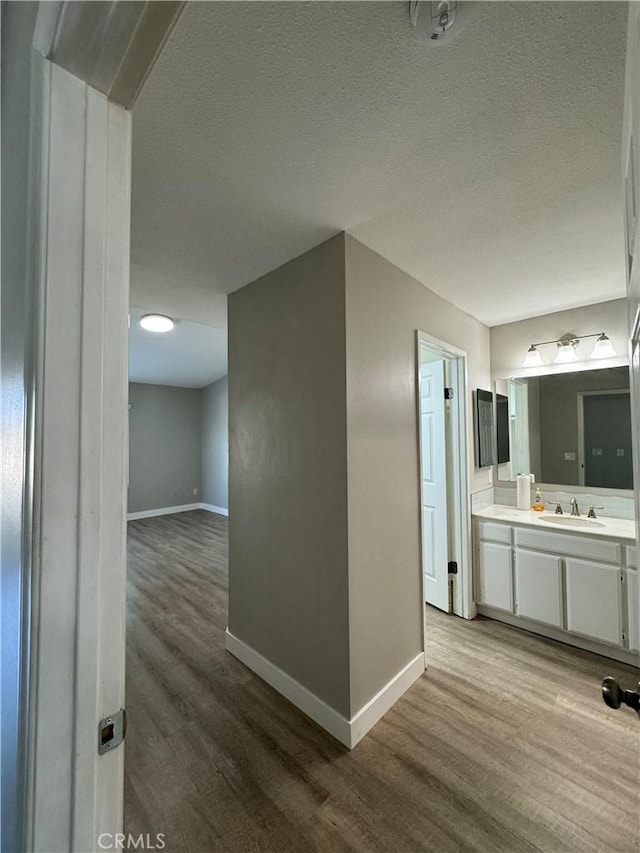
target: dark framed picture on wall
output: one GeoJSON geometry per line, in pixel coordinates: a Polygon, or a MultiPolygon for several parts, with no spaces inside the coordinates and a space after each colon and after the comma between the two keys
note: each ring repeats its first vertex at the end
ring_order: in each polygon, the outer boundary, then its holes
{"type": "Polygon", "coordinates": [[[494,464],[494,439],[493,392],[477,389],[475,393],[476,450],[476,466],[480,468],[489,467],[494,464]]]}

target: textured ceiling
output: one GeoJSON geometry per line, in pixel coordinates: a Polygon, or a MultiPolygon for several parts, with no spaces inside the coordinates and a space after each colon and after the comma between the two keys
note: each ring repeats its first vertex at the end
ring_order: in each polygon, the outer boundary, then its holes
{"type": "MultiPolygon", "coordinates": [[[[202,388],[227,374],[227,337],[226,330],[184,320],[176,319],[174,328],[170,332],[160,334],[147,331],[141,328],[139,321],[142,315],[151,311],[133,307],[130,310],[129,348],[129,381],[136,382],[195,388],[202,388]]],[[[152,311],[157,312],[158,308],[154,305],[152,311]]]]}
{"type": "Polygon", "coordinates": [[[181,317],[201,313],[223,323],[220,294],[229,293],[341,230],[349,232],[449,300],[489,325],[623,296],[624,258],[619,169],[627,5],[615,2],[469,3],[465,27],[451,43],[429,48],[410,27],[407,4],[395,2],[190,2],[134,108],[132,293],[154,294],[181,317]]]}

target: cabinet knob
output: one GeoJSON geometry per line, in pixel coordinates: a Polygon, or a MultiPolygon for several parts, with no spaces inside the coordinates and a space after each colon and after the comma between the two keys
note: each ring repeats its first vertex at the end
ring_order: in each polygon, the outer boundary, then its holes
{"type": "Polygon", "coordinates": [[[619,709],[623,703],[633,709],[640,715],[640,683],[638,683],[636,690],[628,690],[621,688],[617,681],[611,677],[605,677],[602,683],[602,697],[605,703],[612,709],[619,709]]]}

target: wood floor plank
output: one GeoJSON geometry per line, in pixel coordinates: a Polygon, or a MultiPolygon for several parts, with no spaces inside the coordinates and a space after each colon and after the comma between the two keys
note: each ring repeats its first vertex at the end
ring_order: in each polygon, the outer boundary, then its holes
{"type": "Polygon", "coordinates": [[[197,511],[129,523],[127,675],[128,734],[126,747],[125,833],[165,833],[167,853],[250,853],[301,853],[351,851],[406,853],[460,851],[512,853],[581,853],[613,847],[620,853],[640,851],[640,722],[633,712],[607,710],[599,696],[601,678],[609,673],[630,686],[639,676],[634,668],[483,618],[467,622],[427,608],[427,671],[351,753],[224,650],[224,632],[227,622],[227,519],[197,511]]]}

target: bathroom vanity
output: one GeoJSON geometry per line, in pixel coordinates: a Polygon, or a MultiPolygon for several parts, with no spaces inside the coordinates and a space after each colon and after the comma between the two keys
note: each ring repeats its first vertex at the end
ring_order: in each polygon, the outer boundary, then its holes
{"type": "Polygon", "coordinates": [[[635,524],[632,520],[607,518],[591,519],[494,505],[476,512],[473,517],[474,567],[474,596],[480,614],[625,662],[638,664],[640,646],[638,604],[638,558],[635,539],[635,524]]]}

